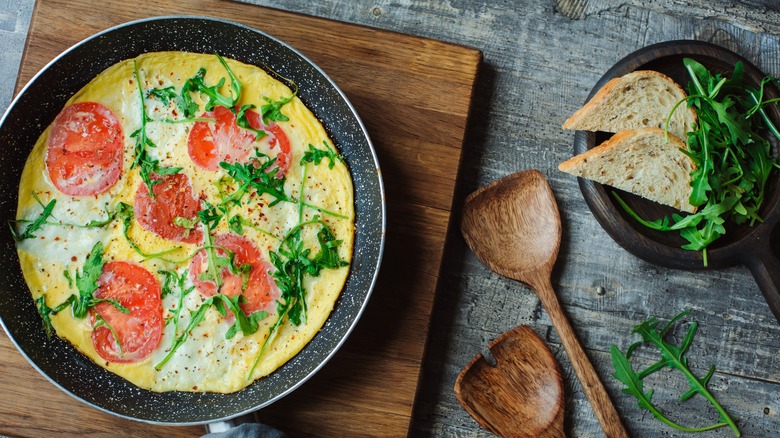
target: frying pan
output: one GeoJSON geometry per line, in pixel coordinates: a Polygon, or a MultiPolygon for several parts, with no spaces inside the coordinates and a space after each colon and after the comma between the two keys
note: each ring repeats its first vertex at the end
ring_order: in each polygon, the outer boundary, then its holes
{"type": "MultiPolygon", "coordinates": [[[[679,248],[687,242],[676,232],[659,232],[645,227],[629,216],[610,194],[614,189],[641,217],[652,220],[679,212],[631,194],[580,178],[579,185],[587,204],[599,223],[616,242],[631,253],[648,262],[671,268],[693,270],[705,268],[702,253],[679,248]]],[[[776,169],[768,182],[765,202],[759,213],[764,221],[753,226],[726,224],[727,234],[708,247],[708,268],[716,269],[743,263],[750,269],[774,316],[780,323],[780,259],[780,233],[776,230],[780,212],[780,190],[779,173],[776,169]]],[[[589,95],[588,100],[609,80],[636,70],[656,70],[668,75],[684,88],[690,79],[682,61],[686,57],[692,57],[713,72],[730,76],[736,63],[740,61],[745,65],[744,80],[747,85],[757,89],[764,74],[755,66],[744,58],[722,47],[706,42],[681,40],[655,44],[636,51],[615,64],[598,82],[589,95]]],[[[574,135],[574,154],[582,153],[607,139],[612,134],[579,131],[574,135]]],[[[775,105],[764,108],[776,125],[780,120],[780,110],[775,105]]],[[[768,135],[772,148],[772,155],[778,157],[778,140],[768,135]]],[[[767,87],[765,91],[767,98],[776,98],[779,92],[773,87],[767,87]]]]}
{"type": "Polygon", "coordinates": [[[68,98],[104,69],[117,62],[146,52],[174,50],[219,54],[273,71],[299,84],[299,96],[322,123],[345,158],[353,177],[355,190],[356,227],[353,259],[345,288],[325,326],[300,353],[272,374],[235,393],[229,394],[172,392],[156,393],[140,389],[98,366],[59,338],[47,339],[41,328],[41,321],[20,270],[13,240],[9,232],[0,233],[0,257],[6,261],[0,268],[0,321],[13,342],[34,367],[59,388],[89,405],[121,417],[157,424],[202,424],[231,419],[268,405],[294,390],[322,367],[343,343],[361,315],[375,283],[384,245],[385,216],[384,191],[376,155],[366,130],[351,104],[327,75],[301,54],[277,39],[249,27],[221,19],[185,16],[181,17],[161,17],[131,22],[102,32],[76,45],[55,59],[33,78],[12,103],[0,124],[0,142],[5,150],[0,157],[0,207],[3,224],[15,218],[19,178],[27,156],[37,138],[56,116],[68,98]]]}

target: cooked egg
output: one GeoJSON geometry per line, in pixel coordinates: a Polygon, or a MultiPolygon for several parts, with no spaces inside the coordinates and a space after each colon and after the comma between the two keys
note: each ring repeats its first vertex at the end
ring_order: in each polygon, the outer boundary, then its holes
{"type": "MultiPolygon", "coordinates": [[[[124,361],[122,348],[123,326],[112,327],[108,316],[97,318],[95,308],[84,318],[75,317],[69,307],[50,317],[56,334],[101,366],[140,387],[154,391],[191,391],[234,392],[273,372],[297,354],[312,339],[326,321],[346,281],[350,266],[322,269],[317,276],[304,274],[306,318],[297,324],[278,312],[286,303],[271,252],[285,260],[283,238],[300,228],[303,247],[312,259],[322,248],[317,236],[324,222],[337,241],[338,256],[347,263],[351,261],[354,230],[353,188],[349,170],[341,159],[306,160],[302,160],[311,145],[319,150],[336,149],[322,125],[289,88],[259,68],[228,59],[227,65],[242,87],[232,115],[246,105],[253,105],[255,130],[220,123],[231,116],[222,110],[205,111],[209,97],[198,89],[188,93],[197,109],[195,118],[187,118],[181,106],[182,87],[204,70],[203,83],[212,88],[224,80],[218,92],[229,99],[237,94],[228,71],[216,55],[174,52],[144,54],[108,68],[72,97],[64,108],[79,103],[97,103],[115,115],[121,130],[121,160],[107,158],[115,139],[108,133],[100,152],[88,151],[84,160],[72,158],[84,148],[79,138],[63,147],[64,169],[53,174],[52,139],[57,120],[43,132],[29,156],[20,181],[16,232],[21,233],[43,214],[43,206],[56,199],[51,215],[32,234],[17,245],[23,272],[34,300],[42,296],[51,309],[79,294],[77,277],[86,275],[86,265],[98,241],[104,246],[103,262],[128,262],[150,273],[162,289],[167,275],[180,280],[168,283],[169,293],[159,298],[163,328],[154,350],[138,361],[124,361]],[[126,231],[119,203],[136,206],[138,192],[149,189],[140,172],[138,140],[145,134],[145,159],[179,176],[176,185],[162,183],[166,176],[156,176],[171,198],[198,206],[198,212],[219,204],[224,217],[209,231],[190,208],[168,217],[153,213],[139,219],[137,210],[126,231]],[[237,317],[230,312],[223,316],[215,305],[200,309],[210,296],[200,285],[209,280],[220,294],[239,283],[244,297],[263,284],[268,296],[240,298],[241,307],[255,305],[246,315],[258,313],[258,330],[251,334],[232,328],[237,317]],[[233,179],[226,168],[203,161],[212,159],[230,165],[261,164],[276,160],[267,170],[284,174],[283,201],[233,179]],[[112,330],[116,359],[107,358],[95,347],[94,332],[102,325],[112,330]],[[227,255],[247,258],[250,271],[234,275],[210,264],[227,255]],[[261,120],[262,106],[286,101],[277,120],[261,120]],[[194,148],[189,139],[199,129],[205,133],[194,148]],[[74,187],[89,194],[64,194],[63,187],[74,187]],[[122,168],[116,180],[111,179],[111,165],[122,168]],[[153,90],[172,90],[167,98],[158,97],[153,90]],[[205,275],[213,268],[223,285],[205,275]],[[193,277],[192,268],[201,262],[203,272],[193,277]],[[199,311],[203,319],[186,330],[199,311]],[[230,223],[231,218],[242,226],[240,235],[230,223]],[[178,231],[173,237],[156,227],[178,231]],[[100,227],[86,225],[110,219],[100,227]],[[106,166],[106,171],[95,172],[95,166],[106,166]],[[225,201],[233,194],[236,202],[225,201]],[[272,331],[280,317],[282,324],[272,331]]],[[[72,119],[87,124],[81,138],[98,131],[118,132],[108,116],[105,120],[91,116],[87,106],[72,119]]],[[[68,136],[81,128],[64,127],[68,136]]],[[[129,316],[116,318],[137,318],[133,307],[129,316]]],[[[141,286],[128,286],[130,295],[141,286]]],[[[98,289],[108,287],[102,277],[98,289]]]]}

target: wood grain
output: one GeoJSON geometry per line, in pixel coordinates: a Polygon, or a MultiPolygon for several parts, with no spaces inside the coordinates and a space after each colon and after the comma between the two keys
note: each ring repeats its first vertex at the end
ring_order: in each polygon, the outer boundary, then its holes
{"type": "MultiPolygon", "coordinates": [[[[224,1],[196,0],[157,3],[140,9],[136,3],[110,0],[97,9],[91,1],[41,0],[36,5],[16,89],[21,88],[41,67],[67,47],[98,31],[126,21],[158,15],[203,13],[248,24],[292,44],[316,63],[344,90],[362,118],[376,147],[387,189],[388,235],[383,264],[375,291],[358,327],[336,356],[315,376],[290,396],[262,411],[260,419],[295,436],[332,436],[345,432],[352,435],[401,436],[409,429],[448,226],[473,86],[482,55],[479,51],[458,45],[295,14],[224,1]]],[[[0,336],[0,433],[16,437],[89,435],[94,436],[195,436],[204,432],[201,427],[164,427],[121,419],[88,407],[62,393],[38,374],[19,354],[6,336],[0,336]]]]}
{"type": "Polygon", "coordinates": [[[488,347],[492,361],[479,354],[461,371],[455,383],[454,391],[462,405],[481,426],[500,436],[522,438],[566,438],[563,425],[565,398],[559,365],[544,343],[529,326],[518,326],[491,342],[488,347]]]}
{"type": "MultiPolygon", "coordinates": [[[[634,325],[651,314],[665,320],[687,307],[700,325],[688,358],[697,375],[703,375],[711,363],[717,370],[709,386],[720,402],[737,418],[743,437],[775,437],[780,423],[780,329],[747,268],[741,267],[695,273],[656,266],[635,258],[610,239],[585,205],[576,179],[557,171],[558,163],[572,156],[573,133],[560,130],[560,124],[580,106],[597,80],[623,56],[650,44],[682,38],[713,42],[745,56],[765,72],[780,77],[780,4],[775,0],[517,0],[418,0],[357,2],[353,0],[241,0],[268,7],[435,39],[478,48],[484,55],[469,122],[453,212],[456,221],[465,195],[489,182],[522,169],[539,168],[549,179],[562,215],[564,236],[552,282],[576,333],[634,437],[691,437],[666,426],[637,406],[634,398],[620,393],[608,352],[611,343],[624,351],[635,338],[629,333],[634,325]],[[572,15],[562,7],[567,3],[580,6],[581,13],[572,15]]],[[[515,326],[527,323],[544,339],[561,364],[567,398],[565,430],[572,437],[604,436],[565,356],[550,320],[532,291],[491,272],[470,253],[456,229],[451,226],[441,277],[418,275],[416,280],[427,280],[425,288],[439,287],[430,329],[425,366],[409,435],[441,437],[489,437],[456,400],[452,386],[460,370],[491,340],[515,326]]],[[[675,402],[687,384],[677,373],[664,373],[653,398],[685,424],[700,425],[717,417],[698,396],[682,404],[675,402]]],[[[393,216],[414,214],[414,219],[401,224],[402,229],[431,220],[427,216],[444,214],[440,209],[422,208],[414,211],[391,212],[393,216]]],[[[378,330],[384,335],[400,332],[397,324],[385,328],[364,318],[358,330],[378,330]]],[[[402,266],[381,275],[390,284],[396,277],[409,286],[402,266]]],[[[323,401],[316,406],[327,410],[318,417],[326,419],[343,401],[323,401]]],[[[647,365],[656,357],[642,349],[636,353],[636,366],[647,365]]],[[[381,424],[382,412],[364,408],[366,423],[381,424]]],[[[343,436],[382,434],[366,426],[362,431],[344,430],[343,436]]],[[[734,436],[723,429],[695,435],[702,438],[734,436]]],[[[439,250],[415,246],[424,258],[439,250]]],[[[780,253],[780,233],[774,233],[774,254],[780,253]]],[[[417,105],[429,95],[424,92],[409,100],[417,105]]],[[[82,32],[79,22],[66,26],[69,32],[82,32]]],[[[339,57],[325,48],[317,57],[339,57]]],[[[278,21],[280,15],[270,12],[267,19],[278,21]]],[[[366,97],[363,107],[379,102],[366,97]]],[[[672,333],[679,342],[684,330],[672,333]]],[[[39,393],[52,386],[43,381],[39,393]]],[[[9,379],[0,366],[0,380],[9,379]]],[[[189,9],[181,13],[212,13],[189,9]]],[[[368,109],[382,115],[381,106],[368,109]]],[[[415,343],[415,333],[403,331],[415,343]]],[[[10,38],[8,31],[0,30],[2,38],[10,38]]],[[[393,302],[393,312],[404,306],[393,302]]],[[[415,318],[407,312],[398,317],[415,318]]],[[[279,24],[271,20],[268,30],[279,24]]]]}
{"type": "Polygon", "coordinates": [[[469,195],[465,200],[461,228],[464,238],[477,257],[495,272],[530,286],[538,296],[560,338],[576,376],[580,383],[606,436],[610,438],[627,437],[627,433],[612,401],[571,326],[550,281],[551,273],[556,262],[562,235],[560,216],[552,191],[545,177],[537,169],[514,173],[491,183],[469,195]]]}
{"type": "MultiPolygon", "coordinates": [[[[653,43],[681,39],[710,41],[745,56],[766,73],[780,77],[780,4],[774,0],[569,0],[582,6],[584,12],[573,19],[558,8],[563,1],[420,0],[359,2],[348,0],[246,0],[258,4],[434,38],[480,48],[485,58],[476,89],[454,209],[456,220],[465,195],[488,183],[519,170],[537,168],[549,178],[562,214],[564,236],[552,282],[574,329],[617,407],[632,437],[689,437],[659,422],[620,391],[609,356],[610,343],[624,350],[635,339],[630,329],[649,315],[666,320],[684,308],[692,309],[691,319],[700,323],[697,338],[687,356],[699,376],[713,363],[717,371],[710,385],[716,397],[737,418],[744,437],[776,437],[780,420],[780,329],[747,267],[695,272],[659,267],[635,258],[614,242],[603,230],[585,204],[576,179],[558,172],[557,164],[572,156],[574,134],[560,129],[562,122],[581,106],[593,86],[608,69],[627,54],[653,43]]],[[[443,274],[432,325],[424,375],[414,415],[412,436],[489,437],[460,405],[452,390],[458,372],[491,340],[517,325],[528,324],[549,344],[563,369],[567,398],[566,433],[573,437],[599,437],[604,435],[575,377],[550,321],[533,292],[490,271],[474,257],[456,232],[448,239],[443,274]]],[[[698,396],[682,404],[675,401],[688,385],[675,373],[664,373],[653,398],[687,424],[702,425],[718,418],[698,396]]],[[[648,365],[654,357],[649,351],[639,351],[636,366],[648,365]]],[[[733,436],[729,430],[718,430],[696,435],[704,438],[733,436]]],[[[780,253],[779,232],[773,236],[774,255],[780,253]]]]}

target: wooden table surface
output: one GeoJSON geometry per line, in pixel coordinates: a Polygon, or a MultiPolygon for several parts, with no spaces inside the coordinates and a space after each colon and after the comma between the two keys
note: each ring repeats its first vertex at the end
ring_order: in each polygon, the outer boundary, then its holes
{"type": "MultiPolygon", "coordinates": [[[[33,13],[17,86],[18,90],[48,62],[75,43],[109,27],[139,19],[200,11],[260,29],[290,44],[323,69],[343,91],[359,113],[377,153],[386,190],[387,230],[381,269],[367,307],[346,343],[320,371],[289,395],[258,412],[259,419],[295,436],[333,436],[339,434],[398,436],[408,433],[443,255],[474,82],[482,55],[475,48],[225,0],[180,0],[139,7],[120,0],[105,0],[102,10],[89,0],[39,0],[33,13]],[[433,90],[438,93],[435,99],[416,99],[433,90]]],[[[20,436],[49,436],[114,435],[118,429],[128,436],[192,436],[203,432],[203,427],[166,427],[118,418],[77,402],[36,373],[4,335],[0,339],[0,432],[20,436]],[[17,384],[23,375],[27,385],[17,384]]],[[[100,400],[104,409],[131,416],[119,401],[100,400]]],[[[0,289],[0,306],[19,297],[16,288],[0,289]]],[[[229,396],[223,403],[225,415],[238,414],[253,404],[231,407],[229,396]]],[[[20,319],[0,307],[0,316],[18,327],[20,319]]],[[[182,416],[160,414],[161,423],[182,422],[182,416]]],[[[221,414],[203,414],[198,421],[217,420],[221,414]]]]}
{"type": "MultiPolygon", "coordinates": [[[[561,123],[582,104],[594,83],[615,63],[633,51],[653,43],[678,39],[693,39],[714,42],[745,56],[768,74],[780,77],[780,7],[775,0],[654,0],[505,0],[420,0],[357,2],[349,0],[246,0],[256,4],[466,45],[479,49],[485,55],[475,93],[455,199],[456,205],[477,187],[518,170],[537,168],[549,178],[563,217],[564,238],[552,282],[577,333],[633,437],[689,436],[664,425],[636,405],[635,399],[620,392],[620,385],[613,377],[608,350],[612,343],[625,350],[632,341],[631,327],[652,315],[665,321],[684,308],[692,310],[689,319],[700,322],[697,338],[687,357],[699,376],[713,363],[717,370],[709,385],[715,396],[738,422],[744,437],[780,437],[780,327],[765,303],[749,271],[745,267],[693,272],[667,269],[638,260],[614,243],[596,222],[584,202],[575,179],[558,171],[556,166],[571,155],[573,133],[560,130],[561,123]]],[[[432,318],[422,382],[418,390],[410,436],[491,436],[474,422],[456,400],[452,387],[460,369],[493,338],[519,324],[530,325],[546,342],[562,365],[567,396],[566,431],[572,437],[603,436],[548,318],[534,294],[525,287],[488,271],[469,251],[453,226],[447,242],[441,281],[432,318]]],[[[652,399],[680,423],[699,426],[717,421],[717,414],[699,396],[681,404],[675,400],[687,388],[679,373],[662,372],[650,382],[658,390],[652,399]]],[[[0,14],[0,36],[10,35],[2,44],[4,59],[18,60],[12,40],[25,31],[24,15],[33,0],[20,0],[7,15],[0,14]]],[[[734,436],[723,428],[697,435],[707,437],[734,436]]],[[[651,357],[649,351],[638,356],[647,365],[651,357]]],[[[772,246],[780,252],[776,230],[772,246]]],[[[4,71],[14,74],[13,66],[3,65],[4,71]]],[[[2,97],[8,99],[8,78],[2,97]]]]}

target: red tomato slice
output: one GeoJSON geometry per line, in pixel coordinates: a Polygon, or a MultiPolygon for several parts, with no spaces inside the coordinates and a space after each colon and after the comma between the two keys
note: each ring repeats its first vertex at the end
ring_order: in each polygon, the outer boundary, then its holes
{"type": "Polygon", "coordinates": [[[113,186],[119,178],[122,170],[122,155],[124,138],[119,120],[109,108],[94,102],[81,102],[68,106],[57,116],[52,127],[48,144],[46,162],[49,178],[58,190],[68,195],[79,196],[93,195],[101,193],[113,186]]]}
{"type": "Polygon", "coordinates": [[[95,298],[115,299],[130,311],[128,315],[123,313],[111,304],[106,302],[99,303],[91,309],[91,318],[93,326],[98,322],[98,314],[110,328],[103,325],[96,327],[92,334],[93,345],[100,356],[109,362],[126,363],[137,362],[149,356],[160,344],[164,324],[162,314],[161,292],[159,284],[151,273],[138,264],[120,261],[106,263],[98,280],[98,288],[95,293],[95,298]]]}
{"type": "Polygon", "coordinates": [[[147,186],[143,184],[139,185],[135,196],[134,211],[136,219],[143,228],[166,239],[182,242],[195,244],[201,242],[203,235],[200,228],[190,229],[178,225],[173,221],[178,217],[195,221],[199,207],[199,200],[194,196],[189,179],[186,175],[180,173],[161,177],[153,174],[152,179],[161,182],[152,186],[153,198],[149,195],[147,186]]]}
{"type": "Polygon", "coordinates": [[[278,124],[272,122],[271,124],[266,126],[263,122],[260,114],[254,111],[246,111],[247,119],[251,127],[255,129],[263,129],[269,136],[269,143],[271,150],[278,146],[279,150],[276,156],[277,160],[274,164],[280,169],[276,175],[278,179],[284,176],[290,167],[291,155],[291,148],[288,136],[286,134],[278,124]]]}
{"type": "MultiPolygon", "coordinates": [[[[239,306],[248,314],[264,309],[268,310],[269,305],[279,296],[278,288],[268,272],[272,265],[263,260],[260,252],[251,241],[237,234],[229,233],[216,236],[214,240],[214,245],[222,247],[235,254],[235,265],[240,266],[248,263],[251,268],[246,288],[242,291],[242,276],[233,274],[228,268],[223,268],[221,273],[223,284],[219,292],[231,297],[243,294],[246,301],[239,306]]],[[[217,288],[215,282],[208,280],[202,280],[198,277],[207,269],[208,258],[205,250],[201,250],[193,258],[190,263],[190,279],[200,292],[205,296],[211,296],[217,293],[217,288]]],[[[226,256],[225,250],[217,249],[216,251],[219,256],[226,256]]]]}
{"type": "MultiPolygon", "coordinates": [[[[206,112],[201,117],[215,119],[217,122],[196,122],[190,132],[188,139],[188,153],[195,164],[202,168],[209,170],[219,170],[219,162],[246,162],[253,152],[256,134],[237,125],[235,114],[225,107],[217,106],[213,112],[206,112]]],[[[284,131],[275,122],[267,126],[262,122],[260,114],[255,111],[249,110],[245,113],[250,126],[255,129],[264,130],[269,136],[269,144],[272,150],[278,146],[277,160],[275,164],[280,169],[276,176],[281,178],[287,171],[290,166],[291,150],[289,139],[284,131]]]]}
{"type": "Polygon", "coordinates": [[[252,132],[237,126],[235,113],[224,107],[218,105],[213,111],[204,113],[201,117],[213,119],[217,122],[196,122],[190,132],[188,139],[188,152],[194,163],[202,168],[209,170],[219,170],[219,162],[235,163],[246,161],[253,149],[252,146],[255,140],[256,135],[252,132]]]}

